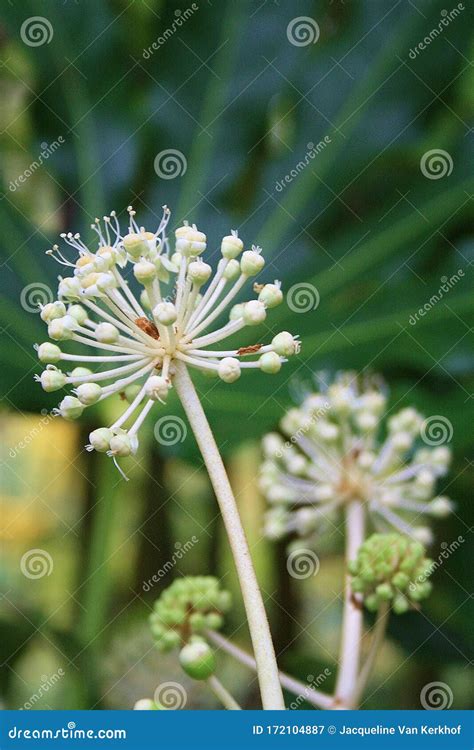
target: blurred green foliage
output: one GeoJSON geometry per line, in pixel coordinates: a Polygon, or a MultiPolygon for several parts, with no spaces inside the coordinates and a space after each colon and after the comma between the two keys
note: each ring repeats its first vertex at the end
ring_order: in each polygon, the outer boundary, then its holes
{"type": "MultiPolygon", "coordinates": [[[[413,404],[427,415],[444,414],[453,426],[454,465],[443,489],[457,502],[454,517],[438,526],[436,544],[470,534],[473,472],[472,389],[474,379],[472,265],[474,246],[472,223],[473,10],[469,6],[414,58],[409,54],[438,24],[447,4],[434,0],[416,4],[383,0],[279,3],[254,1],[203,2],[178,28],[175,23],[185,9],[173,1],[49,0],[41,3],[3,3],[0,31],[1,152],[0,253],[1,396],[5,415],[28,415],[55,404],[31,383],[38,366],[31,346],[45,337],[44,327],[25,302],[25,288],[39,281],[53,289],[58,269],[44,254],[61,230],[87,232],[93,217],[134,204],[143,224],[154,224],[164,202],[172,208],[174,226],[186,217],[203,227],[213,253],[221,236],[236,226],[247,243],[261,243],[267,260],[266,279],[282,278],[286,290],[303,281],[317,288],[320,305],[303,314],[283,305],[269,317],[269,332],[285,329],[301,334],[302,353],[273,379],[244,377],[231,387],[196,377],[196,382],[236,484],[268,603],[282,665],[305,680],[335,657],[339,605],[333,594],[340,589],[339,542],[326,542],[327,561],[314,585],[288,580],[283,549],[273,549],[259,534],[263,503],[254,490],[258,461],[256,443],[238,448],[244,437],[256,439],[276,424],[284,408],[323,369],[379,370],[391,386],[393,406],[413,404]],[[318,20],[318,43],[296,47],[287,37],[288,23],[300,14],[318,20]],[[175,179],[160,179],[153,166],[156,155],[169,148],[184,154],[187,170],[175,179]],[[49,42],[31,47],[21,38],[22,23],[41,12],[54,30],[49,42]],[[424,154],[440,148],[452,159],[453,171],[438,179],[427,178],[419,166],[424,154]],[[327,137],[327,145],[291,180],[285,181],[311,147],[327,137]],[[434,305],[429,300],[459,268],[465,275],[434,305]],[[64,141],[38,169],[32,167],[45,145],[64,141]],[[177,29],[148,56],[143,52],[169,29],[177,29]],[[413,316],[428,303],[429,310],[413,324],[413,316]],[[33,174],[17,185],[25,169],[33,174]]],[[[37,547],[54,548],[55,571],[68,569],[68,576],[48,576],[45,595],[19,576],[4,575],[8,595],[0,622],[2,661],[9,663],[2,682],[4,704],[17,708],[60,663],[66,670],[65,680],[43,697],[41,707],[130,706],[161,667],[140,627],[150,608],[141,584],[173,555],[174,545],[197,534],[201,544],[176,565],[172,575],[218,573],[232,588],[226,544],[192,439],[167,450],[155,444],[151,427],[126,486],[102,458],[79,455],[84,435],[77,435],[72,459],[49,429],[14,459],[9,438],[5,441],[2,475],[2,499],[8,509],[15,481],[24,487],[17,500],[35,508],[39,502],[51,504],[49,459],[45,457],[42,501],[31,469],[40,442],[63,455],[65,484],[54,530],[37,527],[37,547]],[[55,618],[56,605],[68,616],[55,618]]],[[[391,625],[390,639],[366,707],[418,708],[420,688],[431,679],[443,679],[453,687],[456,708],[466,706],[470,625],[468,572],[472,565],[466,543],[434,577],[435,591],[423,612],[391,625]]],[[[14,568],[33,537],[20,528],[15,546],[9,529],[3,536],[6,565],[14,568]]],[[[244,642],[247,634],[238,609],[228,631],[244,642]]],[[[241,675],[243,699],[251,706],[257,692],[241,675]]],[[[96,408],[83,426],[84,434],[104,417],[96,408]]],[[[179,406],[171,399],[165,410],[175,413],[179,406]]]]}

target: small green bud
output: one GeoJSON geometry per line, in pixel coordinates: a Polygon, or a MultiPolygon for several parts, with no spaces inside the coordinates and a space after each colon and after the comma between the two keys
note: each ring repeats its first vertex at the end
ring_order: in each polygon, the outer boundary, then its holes
{"type": "Polygon", "coordinates": [[[61,349],[56,345],[49,342],[44,342],[38,347],[37,351],[38,357],[40,361],[46,364],[53,364],[61,360],[61,349]]]}
{"type": "Polygon", "coordinates": [[[179,655],[180,664],[187,675],[196,680],[206,680],[215,672],[216,666],[216,661],[214,653],[210,647],[205,641],[200,640],[191,642],[184,646],[179,655]]]}

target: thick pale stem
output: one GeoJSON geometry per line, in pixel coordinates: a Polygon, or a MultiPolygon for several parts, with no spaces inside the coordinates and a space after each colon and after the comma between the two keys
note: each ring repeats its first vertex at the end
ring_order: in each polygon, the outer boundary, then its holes
{"type": "MultiPolygon", "coordinates": [[[[318,708],[327,709],[333,708],[334,700],[332,696],[323,693],[280,671],[279,673],[280,685],[295,695],[304,697],[305,700],[318,708]]],[[[213,644],[221,649],[245,666],[256,672],[256,663],[254,658],[244,650],[229,641],[222,635],[213,631],[207,631],[206,636],[213,644]]]]}
{"type": "Polygon", "coordinates": [[[266,613],[250,555],[249,549],[233,493],[216,443],[200,401],[186,367],[183,362],[175,361],[176,370],[174,380],[176,390],[184,408],[205,462],[220,508],[234,558],[244,602],[256,661],[263,708],[267,710],[285,710],[274,649],[266,613]]]}
{"type": "Polygon", "coordinates": [[[229,692],[215,676],[212,676],[207,679],[207,683],[214,694],[220,701],[225,708],[229,710],[241,710],[241,707],[229,692]]]}
{"type": "Polygon", "coordinates": [[[384,602],[378,611],[376,621],[373,628],[369,651],[365,662],[361,670],[351,702],[354,706],[358,705],[360,701],[371,675],[377,655],[383,642],[388,622],[390,611],[389,603],[384,602]]]}
{"type": "MultiPolygon", "coordinates": [[[[352,596],[350,574],[346,572],[345,581],[344,604],[339,665],[335,694],[335,703],[345,708],[351,707],[351,701],[354,693],[358,675],[363,619],[362,609],[355,603],[352,596]]],[[[359,548],[364,540],[364,530],[365,522],[363,505],[358,501],[354,501],[348,504],[346,511],[346,565],[356,557],[359,548]]]]}

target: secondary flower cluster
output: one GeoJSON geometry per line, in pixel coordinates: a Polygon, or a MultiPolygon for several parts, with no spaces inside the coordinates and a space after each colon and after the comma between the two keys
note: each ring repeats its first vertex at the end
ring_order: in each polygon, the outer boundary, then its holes
{"type": "Polygon", "coordinates": [[[353,577],[351,585],[354,592],[362,595],[365,606],[372,611],[377,611],[383,602],[390,602],[395,613],[400,614],[405,612],[430,594],[433,585],[425,579],[430,575],[432,568],[432,561],[424,557],[425,551],[423,545],[397,533],[389,534],[374,534],[363,543],[358,552],[357,558],[349,563],[349,571],[353,577]]]}
{"type": "Polygon", "coordinates": [[[157,648],[164,652],[169,651],[176,647],[187,644],[192,638],[203,633],[207,630],[217,630],[223,625],[223,614],[228,611],[231,605],[231,598],[229,593],[221,588],[219,582],[215,577],[207,576],[181,578],[175,581],[165,590],[155,602],[154,609],[150,617],[150,628],[157,648]]]}
{"type": "Polygon", "coordinates": [[[266,535],[277,539],[291,532],[306,538],[313,536],[323,523],[333,522],[342,508],[351,500],[360,500],[368,511],[377,531],[386,531],[393,528],[426,544],[431,541],[431,532],[426,526],[417,524],[424,516],[443,517],[451,511],[451,503],[447,498],[434,496],[437,478],[446,473],[450,459],[450,450],[444,446],[428,447],[419,441],[423,418],[414,408],[405,408],[387,419],[385,415],[387,398],[374,378],[362,384],[354,373],[342,373],[324,390],[307,396],[300,407],[290,409],[280,422],[281,433],[269,433],[263,440],[264,460],[261,473],[260,486],[271,506],[266,523],[266,535]]]}
{"type": "Polygon", "coordinates": [[[77,233],[60,235],[75,252],[72,262],[55,245],[49,252],[70,274],[59,278],[58,299],[41,308],[41,317],[48,326],[48,335],[55,343],[46,342],[36,347],[39,359],[47,367],[37,379],[48,393],[72,385],[72,394],[64,397],[56,412],[67,419],[77,419],[85,408],[117,393],[129,402],[121,416],[110,427],[97,429],[90,436],[90,448],[119,458],[137,452],[138,430],[156,401],[164,402],[170,389],[176,360],[207,373],[215,374],[227,383],[234,383],[245,369],[257,369],[265,373],[277,373],[285,359],[299,350],[299,340],[287,332],[278,333],[267,346],[260,343],[227,350],[210,348],[247,327],[263,323],[269,310],[283,301],[280,283],[254,284],[255,299],[231,306],[246,282],[263,270],[265,262],[259,246],[246,250],[236,231],[222,239],[220,250],[221,257],[215,270],[201,258],[207,243],[206,236],[193,225],[184,224],[175,231],[175,249],[172,253],[165,233],[171,212],[164,206],[162,220],[154,233],[136,224],[135,211],[129,206],[129,229],[124,235],[114,212],[91,225],[97,235],[96,248],[90,249],[77,233]],[[101,352],[81,355],[62,352],[62,342],[78,342],[101,352]],[[138,296],[133,293],[126,275],[130,268],[142,292],[138,296]],[[72,371],[65,373],[57,367],[61,363],[75,363],[72,371]],[[221,326],[217,321],[229,307],[229,320],[221,326]],[[106,368],[92,372],[88,365],[106,368]]]}

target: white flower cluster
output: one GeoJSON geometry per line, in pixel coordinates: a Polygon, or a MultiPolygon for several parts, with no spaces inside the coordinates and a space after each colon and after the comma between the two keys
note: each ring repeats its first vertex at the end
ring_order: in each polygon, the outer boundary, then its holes
{"type": "Polygon", "coordinates": [[[247,326],[254,326],[264,322],[268,310],[284,300],[279,282],[254,286],[257,298],[231,307],[228,321],[222,327],[212,328],[248,280],[262,270],[265,262],[258,246],[246,251],[236,231],[223,238],[216,272],[200,257],[206,248],[206,235],[186,222],[176,230],[175,252],[171,252],[165,231],[171,214],[165,205],[159,228],[154,232],[147,231],[135,222],[135,211],[129,206],[129,231],[123,236],[115,212],[92,224],[98,238],[98,246],[92,250],[83,243],[79,234],[60,235],[77,254],[73,261],[68,260],[55,245],[48,253],[69,270],[70,276],[59,277],[58,300],[41,307],[41,318],[47,323],[49,338],[58,343],[45,342],[36,347],[40,361],[47,367],[37,379],[46,392],[55,391],[68,385],[73,387],[72,395],[65,395],[56,412],[67,419],[77,419],[85,408],[115,394],[125,397],[129,404],[117,421],[109,427],[100,428],[91,433],[89,449],[107,453],[115,458],[135,454],[138,444],[137,435],[139,428],[156,401],[164,402],[172,385],[173,361],[179,360],[202,371],[215,374],[228,384],[237,381],[243,369],[258,369],[266,373],[277,373],[285,359],[299,350],[299,340],[287,332],[280,333],[267,345],[257,344],[230,350],[209,349],[247,326]],[[70,340],[100,350],[99,354],[66,354],[59,345],[70,340]],[[138,298],[130,288],[126,274],[130,267],[142,291],[138,298]],[[71,372],[65,373],[57,367],[59,362],[78,363],[71,372]],[[106,368],[92,373],[89,364],[106,368]]]}
{"type": "Polygon", "coordinates": [[[414,408],[406,408],[386,419],[386,397],[373,379],[362,386],[354,373],[341,373],[325,390],[307,396],[299,408],[291,408],[280,422],[281,433],[268,433],[263,440],[264,460],[261,473],[260,486],[271,507],[267,515],[266,532],[270,538],[279,538],[289,533],[308,538],[314,535],[325,522],[333,522],[342,508],[350,501],[359,500],[364,504],[377,531],[386,531],[391,527],[426,544],[432,540],[429,527],[417,524],[423,516],[444,517],[453,508],[448,498],[435,496],[437,478],[446,473],[450,460],[450,451],[446,446],[426,447],[418,441],[423,418],[414,408]]]}

